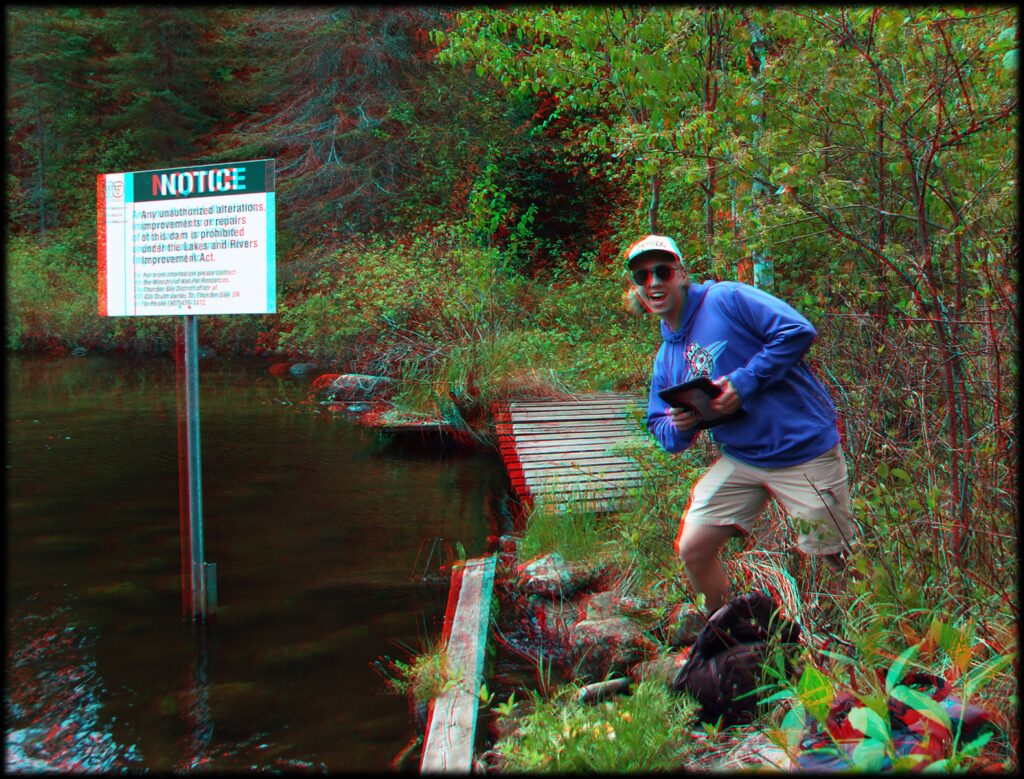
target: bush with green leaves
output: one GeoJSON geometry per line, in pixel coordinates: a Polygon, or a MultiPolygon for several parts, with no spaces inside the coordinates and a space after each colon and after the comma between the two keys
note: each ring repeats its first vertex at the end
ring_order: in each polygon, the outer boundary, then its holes
{"type": "Polygon", "coordinates": [[[1014,684],[1012,671],[1017,652],[995,653],[980,638],[973,619],[953,625],[932,614],[926,633],[918,636],[906,625],[909,617],[922,615],[891,615],[889,607],[862,593],[859,609],[868,613],[854,618],[847,650],[809,654],[798,677],[789,680],[781,676],[764,690],[777,689],[763,701],[781,707],[764,728],[770,739],[794,757],[801,754],[801,741],[807,734],[808,717],[823,727],[840,692],[853,691],[856,699],[848,715],[850,724],[866,736],[849,754],[834,740],[817,747],[817,752],[851,761],[858,771],[879,771],[888,763],[896,770],[960,771],[1011,764],[1013,745],[1005,722],[994,716],[994,726],[966,737],[957,705],[945,706],[906,680],[915,672],[936,675],[945,680],[961,703],[980,703],[990,715],[995,714],[984,701],[1007,694],[1014,684]],[[950,738],[942,756],[927,752],[900,754],[894,739],[895,724],[890,717],[889,699],[894,699],[921,713],[936,738],[950,738]],[[917,639],[907,647],[907,638],[917,639]]]}
{"type": "Polygon", "coordinates": [[[392,672],[385,683],[392,692],[409,695],[414,703],[431,703],[440,695],[452,689],[462,681],[460,673],[449,665],[447,651],[443,646],[437,645],[427,649],[407,662],[399,660],[391,660],[392,672]]]}
{"type": "Polygon", "coordinates": [[[6,249],[7,296],[5,310],[8,349],[45,348],[55,346],[71,347],[77,344],[92,346],[104,341],[110,329],[110,321],[99,316],[97,304],[96,268],[94,263],[82,263],[75,249],[78,243],[77,236],[68,230],[51,230],[47,240],[43,242],[34,237],[10,236],[6,249]]]}

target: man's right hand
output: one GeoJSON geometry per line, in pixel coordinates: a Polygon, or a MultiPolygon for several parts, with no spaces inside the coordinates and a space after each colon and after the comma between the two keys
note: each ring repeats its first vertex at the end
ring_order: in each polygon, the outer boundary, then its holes
{"type": "Polygon", "coordinates": [[[700,421],[700,417],[696,412],[683,408],[669,407],[666,412],[671,422],[678,432],[682,432],[690,429],[697,425],[700,421]]]}

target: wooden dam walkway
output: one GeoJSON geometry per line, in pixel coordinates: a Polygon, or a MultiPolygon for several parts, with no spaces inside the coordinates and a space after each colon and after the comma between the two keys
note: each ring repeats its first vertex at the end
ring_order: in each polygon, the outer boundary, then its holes
{"type": "Polygon", "coordinates": [[[562,513],[573,506],[600,512],[612,511],[622,507],[630,489],[639,483],[640,472],[635,460],[613,452],[613,446],[638,436],[637,424],[630,418],[630,408],[638,404],[645,410],[646,398],[636,395],[606,392],[581,395],[570,399],[515,401],[495,410],[500,451],[518,498],[527,506],[541,503],[562,513]]]}
{"type": "MultiPolygon", "coordinates": [[[[635,438],[640,430],[630,417],[633,404],[646,404],[646,398],[619,393],[593,393],[568,399],[517,401],[495,409],[500,450],[517,496],[527,506],[542,504],[562,513],[575,506],[605,513],[623,507],[629,498],[629,489],[639,483],[640,469],[632,459],[609,451],[615,444],[635,438]]],[[[421,773],[472,773],[478,713],[496,558],[490,556],[466,561],[453,572],[443,635],[449,672],[457,682],[432,702],[420,764],[421,773]]]]}

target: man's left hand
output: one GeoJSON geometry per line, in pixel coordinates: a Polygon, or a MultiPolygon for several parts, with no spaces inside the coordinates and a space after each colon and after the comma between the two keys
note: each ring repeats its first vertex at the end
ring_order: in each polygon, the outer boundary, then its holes
{"type": "Polygon", "coordinates": [[[738,392],[728,377],[723,377],[712,382],[723,389],[722,394],[710,401],[711,408],[722,414],[729,414],[733,413],[739,409],[742,401],[738,392]]]}

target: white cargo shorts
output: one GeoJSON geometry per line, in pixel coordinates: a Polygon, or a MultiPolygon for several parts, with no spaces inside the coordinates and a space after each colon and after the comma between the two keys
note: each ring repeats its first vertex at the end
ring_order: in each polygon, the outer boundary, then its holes
{"type": "Polygon", "coordinates": [[[752,466],[723,454],[695,484],[682,519],[677,540],[682,536],[683,525],[734,526],[749,535],[752,531],[754,522],[766,508],[769,498],[774,497],[781,507],[796,523],[799,550],[809,554],[828,555],[849,550],[856,545],[856,529],[852,516],[846,463],[840,447],[836,445],[833,449],[805,463],[791,467],[767,468],[752,466]]]}

